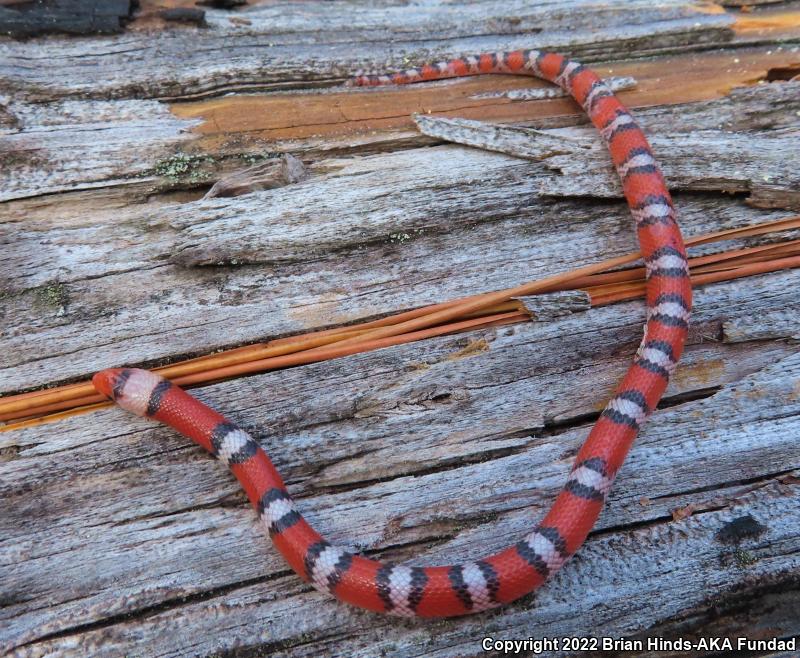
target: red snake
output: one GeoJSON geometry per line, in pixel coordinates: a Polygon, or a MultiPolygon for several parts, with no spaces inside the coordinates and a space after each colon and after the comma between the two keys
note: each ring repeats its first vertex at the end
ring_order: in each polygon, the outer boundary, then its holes
{"type": "Polygon", "coordinates": [[[634,219],[647,273],[647,322],[635,359],[579,451],[565,485],[549,512],[535,529],[517,543],[497,553],[475,561],[447,566],[424,567],[386,564],[331,545],[302,518],[270,458],[247,433],[170,382],[149,371],[136,369],[108,369],[94,375],[95,388],[127,410],[169,425],[223,461],[240,482],[277,548],[295,572],[318,589],[355,606],[401,616],[448,617],[486,610],[515,600],[540,586],[576,552],[596,522],[613,481],[644,420],[659,402],[682,350],[687,333],[691,301],[691,290],[686,253],[668,191],[644,134],[606,84],[592,71],[557,54],[528,50],[468,57],[390,75],[356,77],[352,84],[363,86],[398,84],[487,73],[506,73],[536,76],[558,84],[581,105],[606,142],[634,219]]]}

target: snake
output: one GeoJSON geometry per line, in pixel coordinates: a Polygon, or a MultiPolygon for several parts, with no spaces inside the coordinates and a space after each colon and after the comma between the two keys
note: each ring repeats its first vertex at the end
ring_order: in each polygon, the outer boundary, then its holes
{"type": "Polygon", "coordinates": [[[441,618],[479,612],[513,602],[535,590],[560,569],[584,542],[598,519],[613,482],[644,421],[656,407],[680,358],[688,332],[692,293],[687,256],[668,189],[644,133],[607,84],[590,69],[559,54],[537,50],[520,50],[469,56],[388,75],[359,75],[350,82],[356,86],[396,85],[480,74],[516,74],[533,76],[555,83],[576,100],[599,132],[610,153],[634,221],[646,273],[646,319],[643,338],[628,369],[576,455],[564,485],[544,518],[518,542],[487,557],[457,564],[427,567],[382,562],[329,543],[305,520],[271,460],[250,434],[176,385],[152,371],[134,368],[109,368],[93,375],[95,389],[127,411],[168,425],[222,461],[237,478],[276,548],[299,576],[316,589],[349,604],[375,612],[406,617],[441,618]]]}

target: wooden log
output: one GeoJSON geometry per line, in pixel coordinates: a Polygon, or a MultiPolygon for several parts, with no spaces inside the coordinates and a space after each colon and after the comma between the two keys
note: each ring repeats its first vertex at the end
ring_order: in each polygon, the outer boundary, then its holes
{"type": "MultiPolygon", "coordinates": [[[[239,344],[323,328],[513,284],[630,251],[636,246],[628,210],[615,193],[605,158],[575,105],[535,79],[490,76],[397,89],[357,90],[338,86],[358,69],[394,69],[476,51],[551,46],[585,60],[607,78],[635,78],[637,87],[619,92],[654,142],[671,179],[681,225],[689,235],[783,218],[796,206],[796,173],[798,13],[793,3],[735,11],[688,1],[606,3],[570,0],[536,4],[488,0],[463,6],[254,1],[232,11],[204,5],[207,27],[164,22],[158,10],[196,5],[181,0],[147,3],[123,35],[0,41],[0,335],[0,392],[9,393],[80,378],[109,365],[162,363],[239,344]],[[513,154],[440,142],[415,130],[412,114],[495,123],[513,154]],[[271,164],[289,153],[303,161],[308,177],[277,176],[271,164]],[[524,129],[535,129],[545,160],[518,158],[524,129]],[[232,197],[201,199],[217,181],[228,189],[277,186],[232,197]],[[560,156],[567,138],[580,148],[560,156]]],[[[230,474],[169,430],[110,408],[0,434],[0,652],[16,656],[481,656],[483,639],[577,635],[621,638],[790,637],[799,635],[800,362],[797,351],[798,269],[698,288],[686,353],[659,409],[644,429],[587,544],[556,578],[532,597],[486,615],[444,622],[398,621],[350,609],[304,586],[273,550],[230,474]]],[[[382,559],[441,564],[481,556],[519,539],[549,507],[579,447],[640,342],[645,308],[637,301],[590,309],[580,292],[523,300],[538,321],[431,340],[203,387],[195,393],[249,429],[274,459],[307,517],[331,540],[382,559]]],[[[794,232],[695,248],[694,255],[797,236],[794,232]]],[[[681,652],[617,647],[601,656],[679,656],[681,652]]]]}
{"type": "Polygon", "coordinates": [[[0,138],[3,147],[0,156],[3,165],[1,201],[69,190],[126,185],[160,176],[166,179],[185,173],[189,177],[193,168],[204,159],[187,156],[168,158],[167,154],[172,153],[192,138],[188,130],[199,122],[177,118],[157,101],[93,102],[69,101],[44,104],[22,104],[11,101],[5,106],[17,128],[0,138]]]}

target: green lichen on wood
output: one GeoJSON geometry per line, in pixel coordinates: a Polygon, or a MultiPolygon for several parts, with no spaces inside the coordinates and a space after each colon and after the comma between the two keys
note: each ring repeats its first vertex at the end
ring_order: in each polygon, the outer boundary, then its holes
{"type": "Polygon", "coordinates": [[[156,175],[166,179],[171,185],[184,184],[195,185],[212,182],[216,179],[219,170],[224,162],[235,161],[243,162],[246,166],[254,166],[274,157],[274,153],[241,153],[219,157],[208,154],[191,154],[180,152],[156,162],[152,168],[141,175],[146,176],[156,175]]]}
{"type": "Polygon", "coordinates": [[[242,153],[237,156],[241,161],[251,166],[261,163],[276,156],[273,154],[243,153],[242,153]]]}
{"type": "Polygon", "coordinates": [[[153,169],[155,174],[166,178],[172,182],[184,181],[191,183],[205,182],[210,176],[208,168],[216,165],[217,161],[212,155],[195,155],[183,153],[177,153],[165,159],[158,161],[153,169]]]}
{"type": "Polygon", "coordinates": [[[738,549],[734,551],[733,556],[735,560],[737,565],[742,568],[745,568],[754,564],[759,560],[748,551],[742,549],[738,549]]]}
{"type": "Polygon", "coordinates": [[[35,289],[34,293],[36,302],[41,307],[50,308],[58,310],[65,309],[69,302],[69,294],[65,285],[58,282],[52,282],[35,289]]]}
{"type": "Polygon", "coordinates": [[[410,229],[409,232],[400,232],[400,231],[389,234],[388,241],[393,244],[403,244],[412,240],[418,237],[423,233],[423,229],[418,228],[416,229],[410,229]]]}

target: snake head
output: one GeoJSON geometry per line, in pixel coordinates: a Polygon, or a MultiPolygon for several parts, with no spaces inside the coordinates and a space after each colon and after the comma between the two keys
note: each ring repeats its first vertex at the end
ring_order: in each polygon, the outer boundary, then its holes
{"type": "Polygon", "coordinates": [[[151,371],[131,368],[113,368],[101,371],[95,374],[92,379],[93,385],[98,392],[117,403],[120,407],[140,416],[151,416],[150,409],[154,393],[158,390],[164,389],[170,386],[167,380],[151,371]]]}

